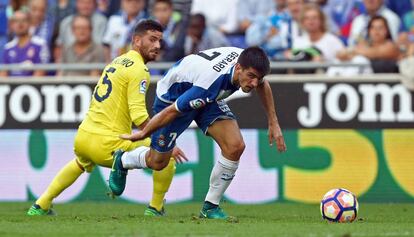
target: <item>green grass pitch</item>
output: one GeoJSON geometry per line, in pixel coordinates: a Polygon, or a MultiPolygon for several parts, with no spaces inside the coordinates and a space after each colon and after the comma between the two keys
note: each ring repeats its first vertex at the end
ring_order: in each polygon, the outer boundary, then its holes
{"type": "Polygon", "coordinates": [[[386,236],[414,236],[414,204],[373,204],[361,203],[359,216],[356,222],[349,224],[328,223],[320,219],[319,205],[291,204],[280,203],[261,205],[234,205],[225,203],[223,207],[227,213],[236,217],[228,221],[206,220],[197,218],[200,204],[181,204],[167,205],[167,217],[158,218],[142,216],[145,206],[118,202],[76,202],[68,204],[55,205],[54,209],[59,215],[54,217],[29,217],[24,215],[31,203],[0,203],[0,236],[123,236],[239,236],[252,236],[256,237],[269,236],[334,237],[369,236],[375,237],[386,236]]]}

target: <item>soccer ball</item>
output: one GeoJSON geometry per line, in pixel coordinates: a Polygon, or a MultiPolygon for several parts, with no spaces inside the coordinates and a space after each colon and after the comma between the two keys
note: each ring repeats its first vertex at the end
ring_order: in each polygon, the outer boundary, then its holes
{"type": "Polygon", "coordinates": [[[358,212],[358,202],[354,194],[345,189],[339,188],[337,189],[333,189],[327,192],[324,196],[321,202],[320,207],[321,214],[323,218],[329,221],[334,222],[342,222],[340,223],[348,222],[352,222],[356,219],[358,212]]]}

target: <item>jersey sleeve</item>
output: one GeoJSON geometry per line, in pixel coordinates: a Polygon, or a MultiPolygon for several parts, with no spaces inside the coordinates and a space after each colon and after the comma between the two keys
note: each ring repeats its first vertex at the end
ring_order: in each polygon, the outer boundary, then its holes
{"type": "Polygon", "coordinates": [[[128,104],[130,115],[132,121],[136,126],[140,126],[149,116],[146,107],[145,95],[146,95],[147,88],[150,82],[149,75],[142,67],[139,71],[138,76],[135,70],[129,70],[128,77],[128,104]]]}
{"type": "Polygon", "coordinates": [[[210,98],[210,93],[206,89],[196,86],[195,86],[187,90],[183,95],[179,96],[175,103],[175,106],[177,110],[183,113],[202,108],[203,107],[208,103],[210,103],[214,101],[214,99],[210,98]]]}

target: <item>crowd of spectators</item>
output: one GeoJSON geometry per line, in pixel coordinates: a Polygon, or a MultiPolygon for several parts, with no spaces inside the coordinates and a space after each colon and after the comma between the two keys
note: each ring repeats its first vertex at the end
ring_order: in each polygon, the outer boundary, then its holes
{"type": "MultiPolygon", "coordinates": [[[[150,18],[159,21],[164,28],[164,40],[158,60],[172,62],[190,54],[213,47],[229,46],[244,47],[257,45],[264,49],[272,61],[311,61],[335,63],[340,62],[359,62],[370,63],[371,68],[365,72],[398,72],[397,61],[414,54],[414,19],[413,2],[408,0],[213,0],[23,0],[0,0],[0,64],[19,63],[25,64],[48,63],[106,63],[129,50],[133,26],[142,19],[150,18]]],[[[1,76],[43,75],[54,74],[41,71],[10,71],[0,71],[1,76]]],[[[94,70],[84,71],[58,71],[57,75],[98,75],[100,71],[94,70]]],[[[353,73],[336,67],[330,73],[353,73]]]]}

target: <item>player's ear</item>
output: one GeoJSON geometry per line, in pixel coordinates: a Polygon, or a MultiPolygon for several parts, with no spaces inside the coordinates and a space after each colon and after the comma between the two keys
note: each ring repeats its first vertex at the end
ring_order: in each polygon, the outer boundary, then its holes
{"type": "Polygon", "coordinates": [[[236,72],[237,70],[238,72],[242,70],[242,68],[240,64],[238,63],[236,63],[235,68],[236,72]]]}
{"type": "Polygon", "coordinates": [[[140,35],[136,34],[132,36],[132,44],[135,45],[140,45],[141,37],[140,35]]]}

